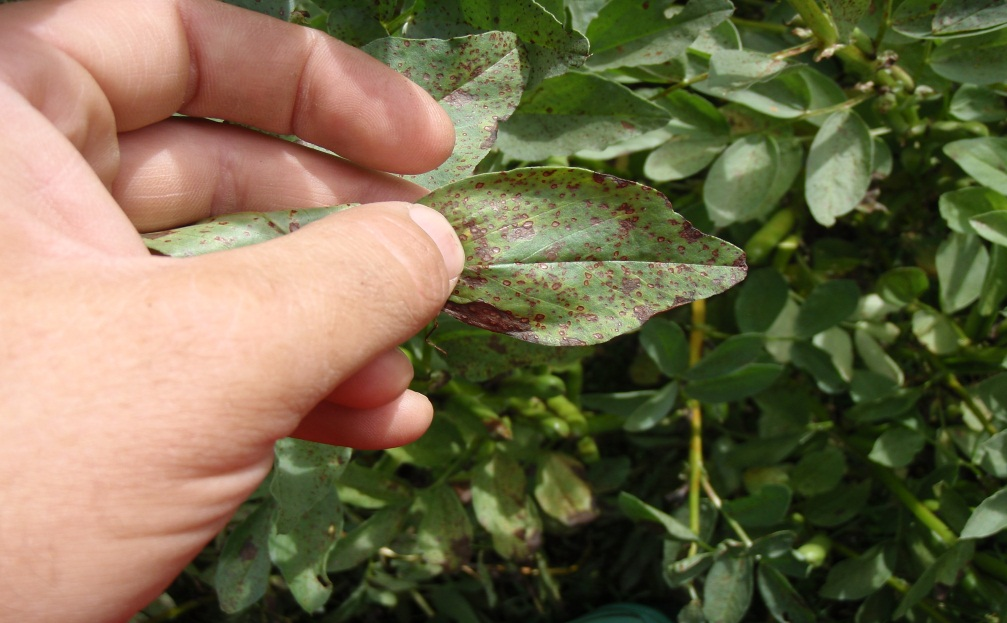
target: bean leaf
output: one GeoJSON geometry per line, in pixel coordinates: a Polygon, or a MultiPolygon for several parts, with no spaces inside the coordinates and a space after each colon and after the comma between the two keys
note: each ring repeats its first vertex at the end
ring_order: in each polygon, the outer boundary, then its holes
{"type": "Polygon", "coordinates": [[[747,270],[742,252],[732,245],[701,233],[673,210],[665,197],[649,187],[586,170],[542,167],[479,175],[438,189],[419,201],[442,212],[455,227],[466,251],[466,266],[445,312],[469,324],[534,342],[552,345],[582,345],[602,342],[637,328],[656,313],[719,293],[740,282],[747,270]]]}

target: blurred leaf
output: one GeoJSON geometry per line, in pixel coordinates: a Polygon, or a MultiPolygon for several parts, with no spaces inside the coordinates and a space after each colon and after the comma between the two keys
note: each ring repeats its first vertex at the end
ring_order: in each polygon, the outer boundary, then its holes
{"type": "Polygon", "coordinates": [[[760,359],[764,358],[765,354],[763,336],[756,334],[740,334],[729,337],[711,351],[707,352],[697,363],[686,371],[683,377],[690,380],[701,380],[724,376],[760,359]]]}
{"type": "Polygon", "coordinates": [[[762,82],[773,77],[788,67],[788,63],[783,60],[779,60],[769,55],[749,50],[717,50],[711,56],[708,83],[710,87],[717,88],[735,89],[744,88],[758,82],[762,82]]]}
{"type": "Polygon", "coordinates": [[[783,521],[789,509],[792,496],[790,487],[780,484],[766,484],[751,495],[725,501],[724,507],[727,514],[746,527],[766,527],[776,525],[783,521]]]}
{"type": "Polygon", "coordinates": [[[737,623],[741,621],[748,610],[754,589],[754,560],[744,553],[733,550],[727,550],[718,554],[706,578],[703,593],[703,612],[707,620],[722,623],[737,623]]]}
{"type": "Polygon", "coordinates": [[[419,438],[411,443],[398,447],[389,449],[385,451],[398,462],[433,469],[443,465],[445,453],[452,455],[460,454],[466,446],[463,436],[458,427],[448,418],[434,418],[428,430],[419,438]]]}
{"type": "Polygon", "coordinates": [[[978,462],[983,469],[989,474],[997,478],[1003,479],[1007,479],[1007,431],[1000,431],[982,443],[982,456],[978,462]]]}
{"type": "Polygon", "coordinates": [[[790,473],[790,484],[798,492],[806,496],[811,496],[826,493],[837,487],[841,482],[847,471],[845,456],[838,448],[830,445],[820,450],[813,451],[804,455],[790,473]]]}
{"type": "Polygon", "coordinates": [[[844,560],[835,564],[830,570],[824,585],[819,592],[823,597],[840,600],[860,600],[881,588],[892,575],[896,559],[896,548],[891,542],[875,545],[858,557],[844,560]]]}
{"type": "Polygon", "coordinates": [[[757,580],[760,596],[773,617],[778,623],[814,623],[817,619],[815,613],[807,605],[805,601],[785,576],[770,565],[763,564],[758,567],[757,580]]]}
{"type": "Polygon", "coordinates": [[[834,527],[845,523],[858,516],[866,504],[870,493],[870,481],[864,481],[854,484],[844,484],[828,492],[810,497],[802,504],[803,513],[811,524],[823,527],[834,527]]]}
{"type": "Polygon", "coordinates": [[[701,81],[691,86],[697,91],[743,105],[770,117],[781,119],[792,119],[804,116],[814,111],[839,104],[846,99],[845,95],[834,81],[817,70],[807,66],[800,66],[777,75],[768,81],[754,84],[747,89],[733,90],[713,87],[701,81]]]}
{"type": "Polygon", "coordinates": [[[963,121],[977,121],[987,123],[995,123],[1007,119],[1007,104],[1005,104],[1004,97],[992,89],[987,87],[967,84],[963,84],[955,92],[951,101],[950,112],[954,117],[963,121]]]}
{"type": "Polygon", "coordinates": [[[393,506],[379,510],[339,539],[329,557],[328,572],[335,573],[346,571],[364,563],[376,554],[380,548],[388,545],[401,530],[408,511],[408,506],[393,506]]]}
{"type": "Polygon", "coordinates": [[[669,561],[663,565],[663,576],[667,584],[672,588],[676,588],[685,584],[706,572],[712,565],[714,561],[714,552],[704,552],[681,559],[669,561]]]}
{"type": "Polygon", "coordinates": [[[948,578],[955,578],[970,561],[974,553],[974,542],[968,541],[959,541],[938,557],[936,561],[927,568],[904,595],[893,615],[893,619],[899,619],[908,613],[910,609],[930,594],[938,582],[949,584],[948,578]]]}
{"type": "Polygon", "coordinates": [[[639,337],[642,348],[665,376],[676,377],[684,372],[688,365],[688,343],[682,328],[676,323],[663,317],[655,317],[648,321],[641,329],[639,337]]]}
{"type": "Polygon", "coordinates": [[[989,254],[977,235],[951,233],[938,248],[936,258],[936,265],[940,290],[941,309],[947,314],[951,314],[967,307],[979,298],[983,281],[989,261],[989,254]]]}
{"type": "Polygon", "coordinates": [[[917,339],[931,352],[938,355],[949,355],[960,349],[962,338],[954,323],[946,316],[928,309],[921,309],[913,313],[912,320],[912,330],[917,339]]]}
{"type": "Polygon", "coordinates": [[[876,282],[876,289],[879,295],[888,303],[903,307],[919,298],[930,287],[925,271],[915,266],[909,267],[895,267],[882,274],[876,282]]]}
{"type": "Polygon", "coordinates": [[[285,21],[289,20],[295,4],[293,0],[226,0],[227,3],[274,17],[285,21]]]}
{"type": "MultiPolygon", "coordinates": [[[[945,144],[942,150],[969,174],[980,183],[1002,194],[1007,194],[1007,138],[1001,137],[980,137],[982,138],[964,139],[955,141],[945,144]]],[[[1007,30],[1003,33],[1007,37],[1007,30]]]]}
{"type": "Polygon", "coordinates": [[[515,459],[495,451],[491,456],[477,463],[472,472],[472,505],[479,523],[492,537],[494,549],[506,559],[516,561],[529,561],[540,548],[542,537],[542,524],[526,492],[526,480],[522,467],[515,459]]]}
{"type": "Polygon", "coordinates": [[[1001,246],[1007,246],[1007,211],[1001,210],[979,214],[970,219],[969,223],[978,235],[988,241],[1001,246]]]}
{"type": "Polygon", "coordinates": [[[1007,488],[1003,488],[985,499],[977,506],[968,520],[960,535],[962,539],[974,539],[983,538],[994,535],[1007,527],[1007,488]]]}
{"type": "Polygon", "coordinates": [[[870,371],[888,378],[896,384],[901,385],[904,381],[904,373],[898,363],[887,354],[882,346],[870,332],[858,326],[854,333],[854,342],[857,352],[870,371]]]}
{"type": "Polygon", "coordinates": [[[544,81],[526,94],[519,108],[500,128],[497,146],[510,157],[519,160],[539,160],[554,156],[568,155],[587,149],[598,149],[625,138],[664,127],[670,119],[667,111],[639,96],[624,86],[595,74],[579,72],[570,72],[544,81]]]}
{"type": "Polygon", "coordinates": [[[913,408],[923,395],[922,389],[914,388],[905,389],[901,388],[893,393],[859,403],[846,410],[844,417],[860,424],[872,423],[895,420],[913,408]]]}
{"type": "Polygon", "coordinates": [[[345,467],[338,480],[337,486],[341,499],[345,504],[361,508],[376,509],[388,506],[404,506],[412,501],[412,491],[407,483],[391,475],[375,469],[368,468],[355,461],[351,461],[345,467]]]}
{"type": "Polygon", "coordinates": [[[934,72],[943,77],[956,82],[984,85],[1001,82],[1007,70],[1007,30],[1001,29],[989,33],[949,40],[936,47],[930,57],[930,65],[934,72]]]}
{"type": "Polygon", "coordinates": [[[736,401],[757,394],[772,385],[784,370],[783,366],[775,363],[751,363],[722,376],[689,382],[686,386],[686,391],[689,396],[702,402],[711,404],[736,401]]]}
{"type": "Polygon", "coordinates": [[[662,131],[668,137],[666,141],[648,154],[644,164],[644,175],[656,181],[666,181],[684,179],[706,168],[730,141],[730,127],[720,111],[702,97],[680,90],[668,94],[655,102],[672,114],[672,119],[662,131]]]}
{"type": "Polygon", "coordinates": [[[355,47],[360,47],[374,40],[387,37],[388,33],[377,13],[374,5],[363,5],[353,0],[329,0],[327,8],[328,12],[326,27],[329,34],[355,47]]]}
{"type": "Polygon", "coordinates": [[[952,231],[964,234],[977,233],[969,221],[975,216],[997,210],[1007,210],[1007,197],[991,189],[983,187],[970,187],[944,193],[939,198],[939,208],[942,216],[952,231]]]}
{"type": "Polygon", "coordinates": [[[588,53],[588,40],[580,33],[568,31],[561,22],[533,0],[515,0],[504,4],[490,0],[418,0],[414,6],[414,12],[408,32],[410,38],[446,39],[489,31],[502,31],[515,33],[526,49],[531,68],[528,88],[543,80],[566,72],[570,68],[582,65],[588,53]]]}
{"type": "Polygon", "coordinates": [[[213,585],[216,590],[220,607],[225,613],[232,614],[245,609],[260,599],[267,590],[271,568],[268,546],[268,541],[272,523],[273,504],[267,502],[261,504],[247,517],[237,525],[224,542],[216,568],[213,585]]]}
{"type": "Polygon", "coordinates": [[[668,514],[647,504],[631,494],[624,491],[618,495],[618,504],[623,513],[631,519],[658,523],[664,527],[670,537],[676,540],[688,542],[696,541],[697,537],[689,528],[668,514]]]}
{"type": "Polygon", "coordinates": [[[416,531],[416,550],[423,558],[423,565],[434,574],[455,572],[471,561],[472,552],[473,529],[467,513],[454,490],[448,484],[439,484],[418,492],[414,506],[414,510],[421,518],[416,531]]]}
{"type": "Polygon", "coordinates": [[[776,207],[784,194],[789,190],[801,167],[802,152],[795,141],[783,139],[778,140],[771,136],[759,134],[746,136],[734,142],[713,162],[703,188],[703,199],[712,220],[719,227],[764,217],[776,207]]]}
{"type": "Polygon", "coordinates": [[[869,187],[873,161],[873,144],[868,127],[855,112],[847,111],[832,114],[817,133],[808,153],[805,188],[805,197],[812,214],[816,221],[825,226],[832,226],[837,218],[850,212],[859,205],[869,187]]]}
{"type": "Polygon", "coordinates": [[[671,413],[678,396],[678,383],[673,381],[664,386],[646,401],[635,409],[629,416],[623,426],[625,430],[632,432],[642,432],[652,428],[671,413]]]}
{"type": "Polygon", "coordinates": [[[995,0],[943,0],[932,21],[932,31],[939,35],[946,35],[1001,28],[1007,25],[1007,5],[995,0]]]}
{"type": "Polygon", "coordinates": [[[598,515],[593,493],[589,485],[584,479],[584,468],[578,461],[561,452],[546,452],[539,458],[534,489],[535,499],[544,512],[568,527],[575,527],[592,522],[598,515]]]}
{"type": "Polygon", "coordinates": [[[362,49],[421,86],[439,102],[453,122],[456,140],[452,155],[434,171],[404,177],[427,188],[435,188],[461,179],[474,173],[475,168],[496,142],[498,123],[509,118],[520,101],[528,71],[517,37],[513,33],[492,31],[486,33],[447,40],[407,40],[399,38],[384,38],[369,44],[362,49]]]}
{"type": "Polygon", "coordinates": [[[917,453],[924,448],[926,441],[925,437],[917,431],[897,425],[887,429],[877,438],[869,455],[870,459],[876,463],[893,468],[899,468],[910,464],[917,453]]]}
{"type": "Polygon", "coordinates": [[[476,176],[438,189],[419,201],[442,212],[456,228],[467,255],[466,266],[445,310],[451,315],[470,324],[542,344],[577,345],[597,343],[641,326],[652,314],[719,292],[737,283],[744,276],[743,256],[736,247],[702,234],[670,209],[665,197],[649,187],[580,169],[532,168],[476,176]]]}
{"type": "Polygon", "coordinates": [[[933,20],[941,3],[930,0],[904,0],[895,10],[892,15],[892,28],[897,32],[915,38],[930,38],[935,36],[932,30],[933,20]]]}
{"type": "Polygon", "coordinates": [[[742,286],[735,304],[736,321],[740,330],[746,333],[757,333],[766,331],[784,308],[789,296],[789,289],[785,280],[776,269],[766,268],[751,272],[742,286]]]}
{"type": "Polygon", "coordinates": [[[701,33],[711,29],[731,15],[734,6],[727,0],[689,0],[683,8],[668,19],[666,11],[667,2],[610,2],[604,5],[587,29],[587,36],[591,43],[591,56],[587,63],[593,70],[644,65],[656,65],[679,57],[701,33]]]}
{"type": "Polygon", "coordinates": [[[840,323],[848,318],[856,311],[860,295],[859,289],[854,281],[843,279],[835,279],[818,284],[806,298],[796,319],[796,336],[802,338],[809,338],[816,334],[840,323]]]}

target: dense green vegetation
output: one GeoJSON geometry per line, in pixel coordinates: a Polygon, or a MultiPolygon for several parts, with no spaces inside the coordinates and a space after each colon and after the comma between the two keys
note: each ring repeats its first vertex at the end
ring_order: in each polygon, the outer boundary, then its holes
{"type": "MultiPolygon", "coordinates": [[[[681,295],[644,296],[660,273],[640,271],[623,299],[606,302],[579,272],[537,281],[591,296],[558,298],[555,305],[585,305],[606,327],[599,339],[569,339],[551,313],[534,332],[505,320],[456,304],[428,334],[406,345],[417,369],[414,387],[432,397],[440,412],[430,432],[414,445],[382,452],[354,452],[291,441],[279,444],[275,471],[231,526],[140,620],[329,621],[567,621],[614,601],[648,604],[676,621],[999,621],[1007,608],[1007,384],[1003,305],[1007,290],[1007,59],[1007,5],[986,0],[691,0],[683,3],[610,0],[465,0],[269,2],[238,3],[326,31],[369,52],[427,87],[456,121],[460,143],[452,161],[416,181],[435,190],[428,204],[455,212],[461,234],[485,184],[495,184],[502,204],[524,198],[524,180],[544,170],[501,173],[541,165],[569,186],[588,168],[627,205],[647,205],[649,219],[667,209],[651,187],[671,199],[675,226],[660,236],[688,248],[680,260],[639,237],[627,242],[627,261],[685,263],[692,275],[681,295]],[[608,321],[643,299],[647,324],[608,321]],[[740,286],[741,266],[732,245],[745,250],[750,269],[740,286]],[[725,242],[681,227],[681,217],[725,242]],[[734,272],[719,282],[712,268],[734,272]]],[[[574,219],[606,197],[544,188],[533,199],[574,219]]],[[[185,236],[157,237],[149,242],[156,252],[185,254],[185,236]]],[[[617,233],[586,227],[575,241],[608,244],[617,233]]],[[[467,301],[506,292],[473,279],[467,301]]],[[[551,211],[532,212],[531,227],[545,228],[551,211]]],[[[518,224],[489,213],[490,229],[518,224]]]]}

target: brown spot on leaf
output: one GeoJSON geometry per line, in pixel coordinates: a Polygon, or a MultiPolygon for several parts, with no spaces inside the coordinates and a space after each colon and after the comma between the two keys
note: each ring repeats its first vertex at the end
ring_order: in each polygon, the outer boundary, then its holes
{"type": "Polygon", "coordinates": [[[512,334],[523,334],[529,330],[530,324],[529,320],[516,317],[512,312],[501,310],[484,302],[458,303],[449,300],[445,306],[445,312],[462,321],[475,326],[499,333],[512,334]]]}

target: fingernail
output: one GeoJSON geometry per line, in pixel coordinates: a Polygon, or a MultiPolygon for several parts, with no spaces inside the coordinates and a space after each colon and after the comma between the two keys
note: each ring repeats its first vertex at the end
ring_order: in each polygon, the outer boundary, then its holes
{"type": "Polygon", "coordinates": [[[419,204],[410,206],[410,217],[434,242],[441,252],[445,266],[453,282],[463,269],[464,263],[464,251],[454,230],[444,217],[434,209],[419,204]]]}

